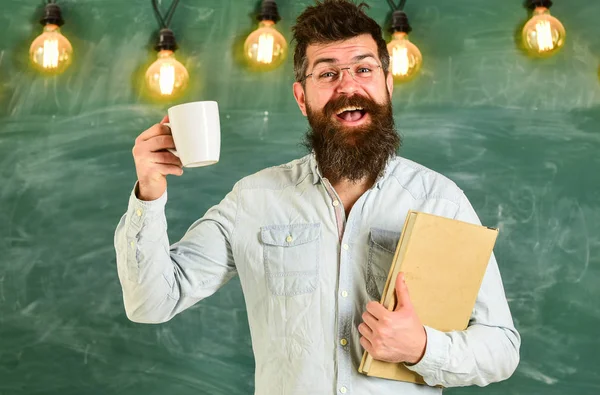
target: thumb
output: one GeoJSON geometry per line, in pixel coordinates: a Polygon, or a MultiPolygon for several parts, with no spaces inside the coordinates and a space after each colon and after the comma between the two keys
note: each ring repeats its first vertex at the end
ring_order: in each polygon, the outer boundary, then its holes
{"type": "Polygon", "coordinates": [[[401,271],[396,278],[396,283],[395,287],[396,291],[397,302],[395,310],[396,311],[406,307],[412,307],[412,305],[409,294],[407,286],[405,280],[405,274],[401,271]]]}
{"type": "Polygon", "coordinates": [[[160,124],[168,123],[169,121],[169,116],[167,115],[165,115],[161,121],[160,124]]]}

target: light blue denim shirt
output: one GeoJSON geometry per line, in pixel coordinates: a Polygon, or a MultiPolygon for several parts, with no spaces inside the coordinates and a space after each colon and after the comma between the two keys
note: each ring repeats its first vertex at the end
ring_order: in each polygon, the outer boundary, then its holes
{"type": "Polygon", "coordinates": [[[225,198],[194,223],[179,242],[170,245],[166,230],[165,206],[167,194],[152,202],[139,201],[132,192],[128,210],[119,223],[115,236],[118,272],[123,291],[126,314],[132,321],[144,323],[164,322],[201,300],[211,295],[235,275],[239,275],[245,299],[256,364],[255,390],[257,395],[358,394],[440,394],[439,385],[446,387],[487,384],[509,378],[519,362],[520,337],[513,324],[496,261],[491,257],[467,331],[444,333],[426,326],[427,346],[423,360],[410,368],[423,376],[429,386],[368,377],[357,372],[363,352],[358,328],[368,300],[379,300],[408,209],[426,212],[479,224],[479,219],[462,191],[451,181],[439,174],[404,158],[395,158],[388,163],[384,175],[357,200],[347,217],[338,196],[326,178],[320,176],[315,157],[311,154],[287,164],[266,169],[240,180],[225,198]]]}

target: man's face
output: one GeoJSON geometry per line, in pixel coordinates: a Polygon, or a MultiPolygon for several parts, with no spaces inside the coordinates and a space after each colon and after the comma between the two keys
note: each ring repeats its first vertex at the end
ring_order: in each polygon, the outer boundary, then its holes
{"type": "Polygon", "coordinates": [[[394,85],[391,74],[386,79],[380,67],[376,43],[370,35],[361,35],[348,40],[325,44],[310,45],[307,49],[308,75],[318,76],[320,83],[311,76],[306,78],[304,87],[298,81],[294,85],[294,95],[303,114],[307,116],[311,129],[307,132],[305,145],[314,151],[320,168],[324,176],[334,183],[344,179],[352,181],[368,180],[373,181],[382,173],[389,158],[393,156],[400,145],[400,139],[395,130],[391,107],[391,93],[394,85]],[[351,76],[350,71],[355,72],[355,79],[351,76]]]}
{"type": "MultiPolygon", "coordinates": [[[[343,75],[340,82],[336,85],[323,87],[316,85],[312,77],[308,77],[305,82],[305,88],[298,82],[294,84],[294,95],[303,115],[308,116],[308,111],[317,112],[322,111],[326,104],[343,96],[349,96],[358,95],[371,100],[379,104],[384,104],[391,99],[393,88],[393,79],[390,72],[386,78],[380,68],[373,79],[367,83],[360,83],[354,80],[346,70],[342,71],[343,75]]],[[[370,35],[364,34],[347,40],[331,43],[309,45],[306,52],[308,63],[307,74],[311,74],[314,69],[329,65],[347,65],[355,62],[359,59],[380,65],[376,43],[370,35]]],[[[353,122],[344,120],[335,115],[330,118],[333,123],[348,127],[363,126],[371,121],[369,113],[364,115],[360,120],[353,122]]]]}

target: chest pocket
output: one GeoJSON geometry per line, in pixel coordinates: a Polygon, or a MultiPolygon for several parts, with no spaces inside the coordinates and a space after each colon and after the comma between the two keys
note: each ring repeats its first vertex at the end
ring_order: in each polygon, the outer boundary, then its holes
{"type": "Polygon", "coordinates": [[[273,225],[261,228],[261,239],[264,251],[264,260],[266,280],[272,293],[279,296],[292,296],[314,292],[318,284],[319,269],[320,235],[320,223],[314,224],[273,225]]]}
{"type": "Polygon", "coordinates": [[[381,297],[388,275],[400,236],[400,232],[391,231],[377,228],[371,228],[369,243],[369,253],[366,274],[367,293],[375,300],[380,301],[381,297]]]}

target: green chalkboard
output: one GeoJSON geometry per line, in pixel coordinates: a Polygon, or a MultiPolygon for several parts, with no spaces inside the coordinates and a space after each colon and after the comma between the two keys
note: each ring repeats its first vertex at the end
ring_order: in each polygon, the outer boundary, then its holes
{"type": "MultiPolygon", "coordinates": [[[[113,248],[113,234],[136,178],[131,153],[134,137],[161,118],[170,104],[147,101],[140,83],[145,68],[154,57],[150,40],[157,27],[149,0],[60,0],[66,22],[63,31],[73,44],[75,56],[69,71],[55,78],[41,77],[27,65],[27,46],[40,31],[41,0],[0,0],[0,186],[0,395],[49,394],[248,394],[253,392],[254,364],[243,297],[238,281],[232,281],[216,294],[164,325],[142,325],[129,322],[124,313],[113,248]]],[[[600,2],[585,0],[556,1],[552,11],[567,27],[568,45],[554,58],[543,61],[526,58],[513,37],[527,16],[519,1],[486,2],[479,0],[409,0],[406,9],[414,29],[412,39],[420,48],[426,61],[419,79],[395,89],[393,102],[396,120],[405,142],[401,154],[449,176],[465,190],[485,224],[501,228],[496,252],[512,312],[523,339],[520,367],[510,380],[484,388],[450,389],[449,394],[600,394],[600,84],[597,68],[600,64],[600,2]]],[[[280,69],[264,74],[251,73],[239,61],[239,44],[254,27],[252,16],[257,2],[237,0],[182,0],[172,23],[181,49],[177,54],[191,74],[191,87],[180,101],[217,100],[221,108],[222,151],[220,164],[187,172],[183,177],[170,179],[167,213],[170,239],[179,239],[190,224],[226,194],[238,179],[268,166],[284,163],[305,153],[299,143],[308,125],[293,101],[291,56],[280,69]]],[[[279,0],[282,21],[277,25],[289,40],[292,21],[310,1],[279,0]]],[[[371,1],[370,15],[383,25],[390,18],[387,1],[371,1]]]]}

